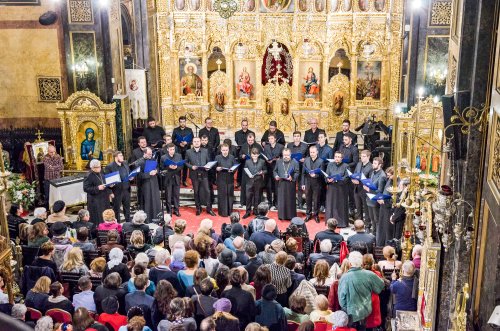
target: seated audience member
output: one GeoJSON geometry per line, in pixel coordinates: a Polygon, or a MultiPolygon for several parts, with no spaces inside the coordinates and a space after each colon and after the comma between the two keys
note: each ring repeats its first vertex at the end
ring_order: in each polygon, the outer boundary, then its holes
{"type": "Polygon", "coordinates": [[[298,252],[298,243],[296,239],[292,237],[288,238],[285,245],[286,251],[289,255],[292,255],[295,259],[297,263],[302,264],[304,263],[304,256],[303,252],[298,252]]]}
{"type": "Polygon", "coordinates": [[[83,292],[77,293],[79,294],[74,294],[73,299],[73,305],[75,308],[83,307],[93,312],[96,312],[96,307],[94,299],[94,293],[92,290],[92,284],[90,279],[88,276],[84,276],[79,279],[78,284],[79,289],[83,292]]]}
{"type": "Polygon", "coordinates": [[[72,228],[77,230],[82,227],[86,227],[88,229],[89,239],[93,239],[97,238],[97,230],[96,225],[92,222],[90,222],[90,215],[89,211],[85,209],[81,209],[78,213],[77,220],[73,222],[71,226],[72,228]]]}
{"type": "Polygon", "coordinates": [[[56,245],[71,245],[72,243],[70,239],[70,235],[68,231],[68,228],[65,223],[61,222],[58,222],[50,226],[49,230],[52,235],[51,241],[56,245]]]}
{"type": "Polygon", "coordinates": [[[230,223],[228,224],[224,222],[221,226],[221,237],[222,241],[223,241],[231,236],[232,225],[240,222],[240,216],[239,212],[232,212],[229,217],[230,223]]]}
{"type": "Polygon", "coordinates": [[[150,229],[148,225],[145,222],[147,218],[147,214],[143,211],[139,209],[134,215],[131,222],[127,222],[123,224],[122,231],[123,234],[131,233],[136,230],[138,230],[142,231],[145,240],[148,244],[151,240],[150,235],[150,229]]]}
{"type": "Polygon", "coordinates": [[[123,282],[127,282],[131,277],[127,265],[123,263],[123,251],[117,248],[113,248],[109,254],[109,260],[106,265],[105,269],[103,273],[103,279],[109,274],[113,272],[117,272],[120,276],[123,282]]]}
{"type": "Polygon", "coordinates": [[[362,254],[368,253],[373,254],[374,249],[376,241],[375,235],[366,232],[365,227],[363,220],[354,220],[354,229],[357,233],[347,238],[347,243],[350,250],[357,250],[359,249],[362,254]]]}
{"type": "Polygon", "coordinates": [[[23,304],[19,303],[15,303],[17,304],[14,304],[11,310],[11,317],[20,321],[24,323],[30,327],[33,328],[35,327],[35,323],[32,321],[26,321],[26,317],[27,307],[23,304]]]}
{"type": "Polygon", "coordinates": [[[264,264],[270,264],[274,262],[277,253],[280,252],[284,251],[285,247],[285,246],[284,242],[280,239],[275,239],[270,245],[266,245],[264,251],[260,252],[258,255],[262,260],[264,264]]]}
{"type": "Polygon", "coordinates": [[[127,325],[125,326],[119,327],[121,328],[117,331],[151,331],[151,329],[147,326],[146,325],[146,321],[144,317],[140,316],[135,316],[133,317],[128,319],[127,325]]]}
{"type": "Polygon", "coordinates": [[[39,222],[32,226],[29,232],[28,241],[28,246],[31,247],[39,247],[44,243],[50,240],[48,236],[49,232],[47,227],[45,223],[43,223],[39,222]]]}
{"type": "Polygon", "coordinates": [[[329,275],[330,267],[327,261],[323,260],[318,260],[314,268],[313,274],[313,278],[308,281],[314,286],[323,286],[330,287],[334,281],[334,278],[330,277],[329,275]]]}
{"type": "Polygon", "coordinates": [[[328,239],[331,241],[333,246],[337,246],[344,240],[342,235],[338,234],[336,231],[338,225],[338,221],[334,218],[329,218],[326,223],[327,225],[327,229],[319,232],[315,235],[314,242],[314,243],[324,241],[322,240],[328,239]]]}
{"type": "Polygon", "coordinates": [[[260,252],[264,250],[266,245],[271,244],[275,240],[280,238],[274,234],[275,229],[277,228],[275,219],[267,219],[265,222],[263,231],[257,231],[252,233],[249,240],[255,243],[257,248],[257,252],[260,252]]]}
{"type": "MultiPolygon", "coordinates": [[[[266,202],[261,202],[257,208],[257,217],[252,220],[249,224],[247,228],[247,232],[244,238],[248,239],[252,234],[256,232],[260,232],[265,230],[265,224],[268,219],[267,215],[269,211],[269,204],[266,202]]],[[[270,229],[270,230],[276,238],[279,238],[279,231],[277,227],[273,228],[275,229],[270,229]]]]}
{"type": "Polygon", "coordinates": [[[310,314],[310,320],[314,322],[325,321],[326,321],[326,317],[332,313],[332,312],[328,307],[328,301],[327,297],[321,294],[317,296],[316,297],[314,301],[315,302],[314,309],[310,314]]]}
{"type": "Polygon", "coordinates": [[[300,324],[301,323],[310,320],[309,315],[305,313],[306,304],[306,299],[301,296],[295,295],[291,296],[289,302],[290,308],[283,307],[287,321],[292,321],[300,324]]]}
{"type": "Polygon", "coordinates": [[[262,259],[261,258],[257,256],[256,246],[253,242],[249,241],[247,241],[245,245],[245,251],[248,257],[248,261],[246,265],[244,266],[248,273],[249,282],[252,282],[256,271],[263,263],[262,259]]]}
{"type": "Polygon", "coordinates": [[[314,253],[310,254],[309,259],[310,266],[314,269],[314,267],[317,261],[322,260],[323,260],[327,261],[330,267],[335,263],[339,263],[339,256],[333,255],[331,254],[332,248],[332,242],[328,239],[326,239],[320,242],[320,253],[314,253]]]}
{"type": "Polygon", "coordinates": [[[60,282],[55,282],[50,285],[49,296],[42,305],[40,310],[44,313],[50,309],[57,308],[65,311],[73,315],[74,309],[73,305],[63,294],[64,289],[60,282]]]}
{"type": "Polygon", "coordinates": [[[184,318],[185,314],[187,308],[186,303],[182,298],[174,298],[169,305],[169,314],[167,319],[161,321],[158,325],[158,331],[167,331],[174,330],[176,326],[182,326],[182,329],[188,331],[196,331],[197,329],[196,321],[191,317],[184,318]]]}
{"type": "Polygon", "coordinates": [[[215,322],[216,326],[216,331],[240,331],[238,318],[231,314],[230,312],[232,308],[231,301],[225,298],[221,298],[216,301],[213,305],[215,312],[212,316],[215,322]]]}
{"type": "Polygon", "coordinates": [[[235,252],[235,248],[233,242],[235,238],[239,237],[243,238],[244,234],[244,230],[243,226],[239,223],[237,223],[231,226],[231,233],[230,237],[225,239],[223,243],[226,247],[227,248],[235,252]]]}
{"type": "MultiPolygon", "coordinates": [[[[372,310],[365,320],[365,324],[366,328],[376,328],[380,326],[382,322],[381,309],[381,301],[379,295],[372,293],[371,303],[372,307],[372,310]]],[[[374,266],[375,262],[372,254],[363,254],[363,269],[373,272],[385,282],[384,278],[379,271],[375,270],[374,266]]],[[[390,298],[386,295],[388,302],[390,298]]],[[[383,291],[386,292],[390,295],[389,291],[383,291]]],[[[385,306],[388,306],[386,301],[385,306]]]]}
{"type": "Polygon", "coordinates": [[[88,273],[89,270],[85,263],[83,259],[83,253],[81,249],[77,247],[70,248],[70,250],[64,260],[60,268],[61,272],[65,272],[78,273],[83,275],[88,273]]]}
{"type": "Polygon", "coordinates": [[[242,263],[236,262],[236,253],[230,250],[231,249],[224,248],[218,257],[219,262],[224,265],[231,269],[242,265],[240,264],[242,263]]]}
{"type": "Polygon", "coordinates": [[[94,244],[88,240],[89,236],[89,232],[88,228],[84,227],[80,227],[77,231],[77,233],[76,237],[77,241],[72,245],[75,247],[79,247],[84,252],[90,252],[96,251],[96,248],[94,244]]]}
{"type": "Polygon", "coordinates": [[[108,331],[107,327],[95,321],[90,315],[88,310],[84,307],[80,307],[75,310],[72,321],[73,330],[77,331],[82,330],[108,331]]]}
{"type": "Polygon", "coordinates": [[[378,262],[378,266],[383,270],[381,271],[388,270],[400,270],[402,265],[401,261],[397,260],[397,256],[394,247],[390,246],[385,246],[383,249],[383,255],[385,259],[378,262]]]}
{"type": "Polygon", "coordinates": [[[66,223],[67,226],[71,225],[71,221],[69,217],[67,216],[66,215],[66,207],[65,202],[61,200],[56,200],[58,201],[55,201],[52,207],[52,212],[48,217],[46,221],[47,224],[51,225],[55,223],[60,222],[66,223]]]}
{"type": "Polygon", "coordinates": [[[122,283],[122,279],[117,272],[112,272],[103,279],[103,284],[98,286],[95,290],[94,295],[94,300],[96,305],[97,313],[101,314],[103,311],[102,303],[104,299],[110,296],[115,296],[119,303],[119,312],[122,314],[126,312],[124,303],[125,303],[124,299],[127,292],[121,287],[122,283]]]}
{"type": "Polygon", "coordinates": [[[216,325],[214,320],[212,316],[211,316],[202,320],[200,324],[200,331],[216,331],[216,325]]]}
{"type": "Polygon", "coordinates": [[[32,308],[39,309],[47,298],[50,296],[48,295],[50,287],[51,281],[50,277],[43,276],[38,279],[33,288],[28,291],[26,295],[25,302],[26,306],[32,308]]]}
{"type": "Polygon", "coordinates": [[[154,235],[152,237],[152,247],[147,253],[148,256],[150,260],[154,260],[156,255],[158,251],[163,250],[165,246],[163,233],[160,231],[155,231],[154,235]]]}
{"type": "Polygon", "coordinates": [[[275,286],[271,284],[264,286],[261,299],[256,301],[256,308],[257,314],[254,320],[261,325],[265,326],[274,331],[287,331],[287,322],[284,310],[282,306],[276,301],[277,295],[277,290],[275,286]]]}
{"type": "Polygon", "coordinates": [[[233,241],[233,245],[235,249],[236,257],[236,262],[242,263],[240,264],[245,266],[248,262],[248,256],[244,250],[245,242],[243,238],[244,237],[236,237],[233,241]]]}
{"type": "Polygon", "coordinates": [[[156,254],[155,259],[156,266],[150,269],[149,278],[153,283],[158,284],[161,280],[165,280],[169,282],[179,294],[183,291],[176,274],[169,267],[171,259],[170,254],[167,249],[162,249],[156,254]]]}
{"type": "Polygon", "coordinates": [[[31,225],[34,225],[38,223],[45,223],[45,222],[47,218],[47,212],[46,208],[42,207],[36,207],[33,213],[34,218],[31,222],[31,225]]]}
{"type": "Polygon", "coordinates": [[[232,308],[230,313],[239,319],[240,329],[244,329],[250,322],[254,321],[256,312],[255,311],[255,305],[254,298],[251,293],[248,292],[241,288],[242,278],[242,274],[238,268],[234,268],[230,270],[229,281],[230,279],[231,288],[226,290],[222,293],[222,297],[230,300],[232,308]]]}
{"type": "MultiPolygon", "coordinates": [[[[210,277],[213,277],[219,265],[219,261],[215,257],[217,256],[215,251],[216,245],[216,240],[210,236],[210,231],[206,228],[200,227],[200,228],[194,239],[194,240],[190,243],[194,245],[193,249],[199,253],[200,257],[200,264],[206,271],[210,277]]],[[[180,242],[176,243],[180,245],[180,242]]]]}
{"type": "Polygon", "coordinates": [[[118,313],[119,308],[119,304],[118,299],[114,296],[108,296],[102,301],[102,305],[103,313],[99,314],[98,322],[104,325],[108,324],[112,327],[114,331],[118,331],[121,326],[127,325],[127,317],[118,313]]]}
{"type": "Polygon", "coordinates": [[[195,293],[191,298],[194,306],[194,313],[196,322],[198,323],[205,318],[213,315],[215,311],[213,307],[214,303],[218,300],[214,296],[213,298],[212,293],[214,289],[214,285],[211,279],[207,278],[201,281],[200,286],[200,291],[195,293]]]}
{"type": "Polygon", "coordinates": [[[172,285],[172,284],[165,280],[160,280],[157,285],[156,290],[154,294],[154,300],[153,304],[151,308],[151,318],[153,329],[159,324],[161,320],[166,319],[170,311],[169,306],[170,302],[177,296],[177,292],[172,285]]]}
{"type": "MultiPolygon", "coordinates": [[[[255,301],[256,298],[256,291],[254,287],[252,285],[248,284],[248,273],[244,267],[240,266],[236,268],[241,274],[241,282],[240,284],[242,289],[250,293],[255,301]]],[[[228,290],[232,288],[232,284],[228,284],[230,285],[226,286],[225,290],[228,290]]]]}
{"type": "Polygon", "coordinates": [[[98,230],[103,231],[117,230],[120,234],[122,231],[122,225],[118,223],[114,212],[113,209],[106,209],[102,214],[104,222],[99,224],[98,229],[98,230]]]}
{"type": "Polygon", "coordinates": [[[340,310],[338,310],[326,317],[326,321],[330,324],[332,325],[333,330],[338,331],[357,331],[355,330],[357,329],[348,327],[349,320],[348,316],[344,311],[340,310]]]}
{"type": "Polygon", "coordinates": [[[209,235],[214,241],[214,245],[215,247],[218,243],[222,243],[223,241],[220,235],[216,233],[214,229],[213,228],[213,221],[207,217],[200,222],[200,224],[199,228],[201,229],[203,228],[209,231],[209,235]]]}
{"type": "Polygon", "coordinates": [[[421,258],[422,250],[423,249],[422,245],[417,244],[417,245],[414,246],[412,252],[412,261],[416,269],[420,269],[421,262],[421,258]]]}
{"type": "Polygon", "coordinates": [[[228,285],[229,283],[229,274],[230,270],[227,266],[223,265],[221,265],[217,270],[215,275],[214,296],[218,298],[220,298],[222,294],[222,293],[228,285]]]}
{"type": "Polygon", "coordinates": [[[41,245],[40,249],[40,253],[41,255],[36,258],[35,259],[32,264],[32,266],[41,267],[47,267],[51,268],[54,272],[55,276],[58,272],[58,269],[56,264],[53,260],[52,261],[55,250],[54,244],[52,242],[48,241],[41,245]]]}
{"type": "Polygon", "coordinates": [[[180,293],[184,294],[189,286],[192,286],[194,283],[194,274],[198,266],[199,260],[199,253],[193,250],[190,250],[185,253],[184,260],[186,266],[186,270],[181,270],[177,273],[177,277],[181,286],[181,287],[184,290],[180,293]]]}
{"type": "Polygon", "coordinates": [[[288,288],[292,285],[291,277],[289,269],[285,267],[285,263],[287,259],[287,254],[282,251],[278,253],[277,252],[275,261],[269,265],[269,267],[271,274],[271,282],[276,288],[277,298],[276,300],[283,306],[288,305],[288,299],[287,292],[288,288]]]}
{"type": "Polygon", "coordinates": [[[302,274],[295,271],[296,266],[297,264],[294,256],[290,255],[288,255],[285,263],[285,267],[290,270],[290,276],[292,284],[288,289],[287,292],[287,296],[290,297],[291,293],[293,293],[297,287],[298,287],[302,280],[305,280],[305,275],[302,274]]]}
{"type": "Polygon", "coordinates": [[[262,264],[257,270],[254,276],[254,279],[252,283],[249,284],[255,288],[256,292],[256,298],[257,300],[261,298],[262,290],[265,285],[270,284],[271,284],[272,278],[272,277],[269,265],[262,264]]]}
{"type": "Polygon", "coordinates": [[[10,211],[9,209],[9,213],[7,216],[7,220],[9,227],[9,235],[12,240],[15,240],[19,235],[20,230],[19,227],[22,224],[27,224],[27,221],[20,216],[23,212],[23,209],[21,205],[15,204],[11,204],[10,211]]]}
{"type": "MultiPolygon", "coordinates": [[[[135,264],[133,268],[132,275],[132,276],[127,283],[127,285],[128,293],[132,293],[136,291],[136,289],[134,283],[136,277],[140,275],[146,275],[147,277],[146,268],[141,264],[135,264]]],[[[148,283],[145,291],[148,295],[152,296],[154,294],[156,287],[154,283],[149,280],[148,279],[148,283]]]]}
{"type": "Polygon", "coordinates": [[[119,243],[120,237],[120,235],[117,230],[111,230],[107,232],[107,243],[101,246],[100,249],[103,254],[108,254],[113,248],[117,248],[121,250],[124,250],[124,246],[119,243]]]}
{"type": "Polygon", "coordinates": [[[148,267],[150,262],[148,255],[144,253],[138,253],[134,259],[134,262],[132,267],[140,264],[141,265],[146,269],[145,273],[149,278],[149,271],[148,267]]]}
{"type": "Polygon", "coordinates": [[[130,238],[130,242],[128,246],[127,245],[127,249],[132,255],[133,256],[139,253],[146,253],[150,248],[151,250],[151,245],[145,243],[144,238],[143,232],[139,230],[134,230],[131,235],[130,238]]]}
{"type": "Polygon", "coordinates": [[[190,236],[184,235],[184,233],[187,223],[185,220],[181,219],[177,219],[174,224],[174,229],[175,234],[169,236],[168,239],[169,246],[171,251],[173,251],[174,246],[177,242],[181,241],[180,242],[184,243],[184,247],[187,248],[188,244],[191,240],[190,236]]]}
{"type": "Polygon", "coordinates": [[[126,311],[135,306],[139,306],[143,307],[144,306],[149,307],[153,304],[154,298],[145,292],[149,280],[146,275],[142,274],[134,278],[134,285],[137,290],[132,293],[126,294],[125,299],[125,307],[126,311]]]}
{"type": "Polygon", "coordinates": [[[193,277],[193,285],[188,287],[184,295],[185,297],[190,298],[196,293],[200,293],[200,285],[202,280],[208,278],[209,278],[207,273],[205,269],[201,267],[195,270],[193,277]]]}
{"type": "Polygon", "coordinates": [[[333,311],[336,311],[341,309],[338,296],[338,289],[339,281],[342,275],[346,274],[350,267],[349,261],[346,257],[342,263],[340,267],[340,268],[335,275],[336,279],[332,284],[329,291],[328,297],[329,305],[329,309],[333,311]]]}
{"type": "Polygon", "coordinates": [[[392,281],[390,287],[391,292],[394,296],[394,309],[397,311],[417,311],[417,295],[418,289],[414,288],[415,284],[415,279],[414,275],[415,271],[415,265],[410,261],[406,261],[402,266],[402,276],[398,281],[396,273],[392,273],[392,281]]]}
{"type": "Polygon", "coordinates": [[[183,242],[179,242],[175,244],[178,246],[183,246],[181,247],[175,247],[174,245],[174,249],[172,255],[172,261],[170,265],[171,270],[177,274],[180,270],[185,270],[186,266],[184,262],[184,258],[186,253],[183,242]]]}
{"type": "Polygon", "coordinates": [[[48,316],[43,316],[38,320],[34,329],[36,330],[34,331],[42,331],[53,330],[54,328],[54,324],[52,318],[48,316]]]}
{"type": "Polygon", "coordinates": [[[101,278],[103,277],[103,273],[105,269],[106,265],[106,261],[104,257],[98,257],[93,260],[90,264],[89,276],[95,278],[101,278]]]}
{"type": "Polygon", "coordinates": [[[258,323],[254,322],[251,323],[246,326],[245,331],[269,331],[268,327],[262,326],[258,323]]]}

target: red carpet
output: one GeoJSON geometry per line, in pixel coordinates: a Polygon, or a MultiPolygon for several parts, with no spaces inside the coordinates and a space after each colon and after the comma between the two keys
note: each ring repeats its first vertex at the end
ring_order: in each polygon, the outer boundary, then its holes
{"type": "MultiPolygon", "coordinates": [[[[187,227],[185,233],[196,233],[197,230],[202,219],[208,218],[213,221],[215,231],[220,234],[221,227],[222,223],[230,223],[229,217],[211,216],[205,212],[204,207],[200,216],[196,216],[196,211],[194,207],[180,207],[180,217],[173,215],[172,222],[179,218],[187,221],[187,227]]],[[[313,239],[316,233],[325,229],[324,218],[321,216],[321,223],[316,223],[313,219],[307,223],[307,228],[311,239],[313,239]]],[[[269,211],[268,217],[275,219],[277,223],[279,230],[284,231],[290,223],[290,221],[282,221],[278,219],[277,211],[269,211]]],[[[241,219],[242,225],[247,225],[254,217],[253,215],[246,219],[241,219]]],[[[305,217],[304,213],[298,212],[298,217],[305,217]]],[[[244,210],[239,211],[241,218],[244,214],[244,210]]],[[[217,215],[217,209],[214,208],[214,211],[217,215]]]]}

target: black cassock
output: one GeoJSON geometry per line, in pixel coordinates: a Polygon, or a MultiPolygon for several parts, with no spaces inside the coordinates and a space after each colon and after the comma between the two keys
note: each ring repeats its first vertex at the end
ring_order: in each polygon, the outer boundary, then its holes
{"type": "Polygon", "coordinates": [[[182,167],[177,167],[176,169],[172,169],[164,164],[167,159],[168,159],[174,162],[179,162],[183,159],[180,153],[175,153],[172,157],[167,153],[161,157],[160,168],[163,172],[163,186],[165,190],[166,210],[170,214],[174,211],[179,211],[180,196],[181,172],[182,167]]]}
{"type": "Polygon", "coordinates": [[[334,218],[338,221],[338,227],[347,227],[349,222],[348,213],[348,188],[347,184],[348,178],[347,171],[348,165],[344,163],[338,164],[334,162],[330,162],[327,167],[326,172],[328,176],[332,176],[340,174],[342,176],[342,180],[333,182],[327,184],[325,214],[325,219],[334,218]]]}
{"type": "Polygon", "coordinates": [[[105,184],[104,175],[102,172],[98,173],[92,172],[94,171],[89,171],[84,179],[83,184],[83,188],[87,195],[87,203],[90,216],[90,221],[97,225],[103,222],[103,217],[102,215],[105,209],[110,209],[110,202],[109,198],[112,191],[108,188],[99,191],[98,186],[105,184]]]}
{"type": "Polygon", "coordinates": [[[247,200],[246,189],[248,180],[248,176],[244,175],[244,164],[245,166],[247,160],[250,160],[252,147],[253,148],[257,148],[260,154],[261,153],[263,152],[262,146],[256,142],[255,141],[253,145],[248,145],[248,143],[244,143],[241,147],[239,154],[240,162],[243,163],[243,167],[239,168],[243,174],[241,183],[240,196],[240,204],[242,205],[246,205],[247,200]],[[244,159],[246,158],[241,158],[242,155],[246,155],[250,158],[244,159]]]}
{"type": "MultiPolygon", "coordinates": [[[[391,240],[395,237],[394,228],[394,224],[390,224],[390,217],[393,212],[392,203],[392,199],[385,199],[383,204],[380,205],[378,227],[376,235],[376,244],[380,247],[385,246],[387,241],[391,240]]],[[[388,179],[384,188],[383,194],[390,195],[389,190],[387,190],[393,186],[393,181],[390,179],[388,179]]],[[[398,239],[402,234],[397,234],[398,239]]]]}
{"type": "Polygon", "coordinates": [[[296,191],[296,182],[299,176],[299,163],[293,159],[287,162],[280,158],[276,163],[273,173],[273,178],[280,177],[277,181],[277,198],[278,218],[281,220],[289,220],[297,216],[296,207],[296,201],[295,197],[296,191]],[[289,174],[293,180],[283,179],[289,177],[289,174]]]}
{"type": "MultiPolygon", "coordinates": [[[[230,172],[225,169],[217,172],[217,176],[216,180],[217,186],[217,195],[218,215],[225,217],[229,216],[233,209],[234,195],[234,172],[230,172]]],[[[231,168],[236,162],[234,156],[229,154],[226,158],[222,155],[217,155],[214,160],[217,161],[216,167],[231,168]]]]}
{"type": "Polygon", "coordinates": [[[257,162],[253,162],[253,159],[250,159],[245,162],[245,168],[243,169],[248,169],[253,176],[251,179],[246,172],[243,176],[246,181],[246,196],[247,200],[246,207],[246,211],[249,212],[253,209],[254,213],[257,214],[257,207],[261,200],[262,190],[264,182],[264,177],[267,172],[267,168],[263,159],[258,158],[257,162]],[[256,174],[262,171],[261,176],[256,174]]]}
{"type": "Polygon", "coordinates": [[[159,186],[158,181],[157,175],[152,176],[148,173],[144,173],[143,171],[145,163],[145,159],[141,162],[138,162],[141,168],[141,172],[137,175],[140,180],[140,186],[142,194],[142,206],[144,211],[147,215],[147,219],[150,223],[154,219],[156,219],[158,214],[161,212],[161,203],[159,186]]]}

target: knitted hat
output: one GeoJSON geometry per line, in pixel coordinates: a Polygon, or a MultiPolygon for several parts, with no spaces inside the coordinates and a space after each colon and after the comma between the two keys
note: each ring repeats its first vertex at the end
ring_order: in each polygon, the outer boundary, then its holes
{"type": "Polygon", "coordinates": [[[277,297],[277,291],[276,287],[272,284],[268,284],[264,286],[262,290],[262,297],[266,300],[271,301],[276,299],[277,297]]]}
{"type": "Polygon", "coordinates": [[[67,226],[62,222],[57,222],[53,224],[50,229],[51,230],[53,235],[56,236],[60,236],[65,234],[67,230],[67,226]]]}
{"type": "Polygon", "coordinates": [[[218,299],[213,305],[213,307],[216,311],[223,312],[230,312],[232,307],[231,301],[229,299],[225,298],[220,298],[222,299],[218,299]]]}
{"type": "Polygon", "coordinates": [[[236,223],[231,226],[231,236],[242,236],[244,233],[244,229],[242,225],[238,223],[236,223]]]}
{"type": "Polygon", "coordinates": [[[119,307],[118,301],[116,297],[114,296],[109,296],[104,299],[101,304],[102,308],[103,311],[108,314],[113,314],[117,312],[119,307]]]}
{"type": "Polygon", "coordinates": [[[58,201],[55,201],[52,207],[52,209],[54,213],[58,213],[62,211],[63,210],[65,206],[65,202],[61,200],[56,200],[58,201]]]}
{"type": "Polygon", "coordinates": [[[348,316],[344,311],[340,310],[334,312],[326,317],[327,322],[333,325],[334,328],[339,327],[343,327],[347,326],[348,322],[348,316]]]}

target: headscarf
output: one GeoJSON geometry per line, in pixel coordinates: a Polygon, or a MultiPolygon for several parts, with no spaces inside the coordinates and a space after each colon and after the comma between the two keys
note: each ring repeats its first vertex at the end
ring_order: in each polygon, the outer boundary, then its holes
{"type": "Polygon", "coordinates": [[[348,316],[344,311],[340,310],[335,312],[334,312],[326,317],[327,322],[333,325],[334,328],[347,326],[348,322],[348,316]]]}
{"type": "Polygon", "coordinates": [[[107,265],[109,269],[111,269],[115,266],[120,265],[118,264],[122,263],[123,257],[123,252],[121,249],[117,248],[112,248],[109,254],[109,262],[107,262],[107,265]]]}

